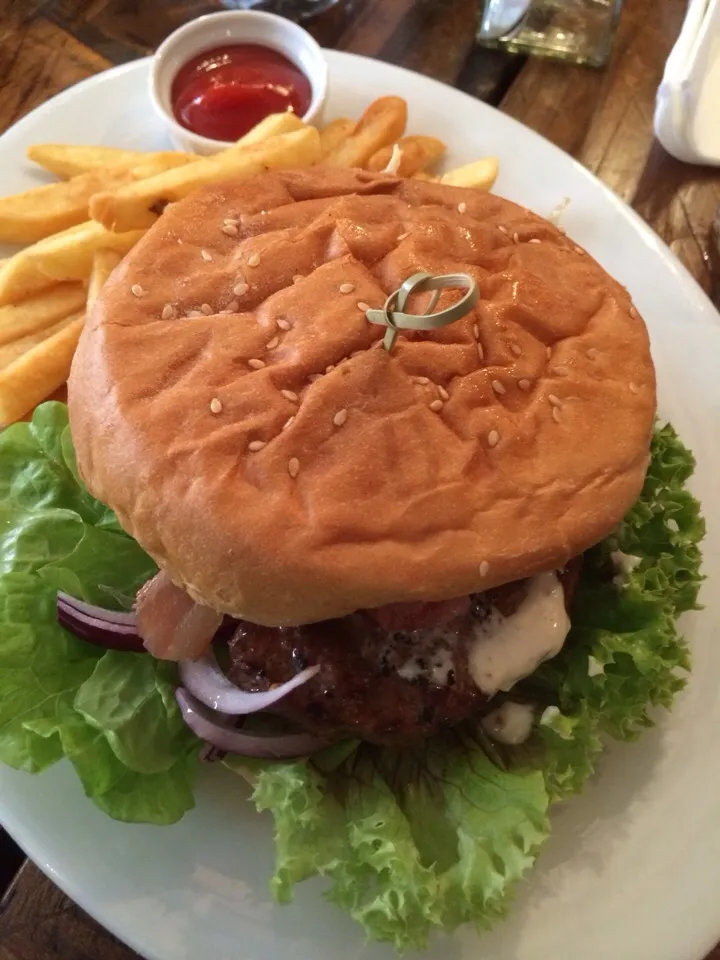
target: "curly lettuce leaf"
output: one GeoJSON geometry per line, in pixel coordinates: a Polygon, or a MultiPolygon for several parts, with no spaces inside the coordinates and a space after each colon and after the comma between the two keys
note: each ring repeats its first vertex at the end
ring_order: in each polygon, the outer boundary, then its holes
{"type": "Polygon", "coordinates": [[[438,739],[414,759],[416,775],[399,783],[395,775],[408,768],[408,755],[399,766],[380,749],[360,744],[346,762],[324,775],[312,761],[268,765],[257,775],[253,798],[259,810],[272,810],[276,826],[276,869],[270,888],[281,903],[291,899],[294,884],[315,873],[330,879],[326,897],[350,913],[372,939],[390,941],[399,950],[425,948],[432,928],[451,929],[469,920],[484,928],[506,912],[508,889],[531,864],[548,833],[548,797],[541,772],[515,773],[501,770],[489,760],[478,743],[453,738],[445,742],[438,739]]]}
{"type": "Polygon", "coordinates": [[[142,655],[105,652],[72,636],[56,623],[56,593],[59,588],[91,602],[113,605],[113,591],[131,596],[156,569],[137,544],[121,530],[112,512],[89,495],[79,481],[68,427],[66,407],[52,402],[39,407],[30,423],[16,424],[0,434],[0,749],[0,759],[17,768],[37,773],[65,756],[73,763],[89,798],[116,819],[162,823],[175,822],[191,807],[198,743],[183,724],[173,697],[174,681],[173,667],[142,655]]]}

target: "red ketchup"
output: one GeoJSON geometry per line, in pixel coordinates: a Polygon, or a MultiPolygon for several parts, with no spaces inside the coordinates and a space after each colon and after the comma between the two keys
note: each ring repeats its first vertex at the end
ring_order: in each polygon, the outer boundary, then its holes
{"type": "Polygon", "coordinates": [[[293,110],[300,118],[306,113],[312,98],[311,84],[301,70],[281,53],[259,45],[239,44],[218,47],[204,52],[184,65],[174,79],[171,92],[173,112],[179,123],[196,134],[221,141],[232,142],[243,136],[268,115],[293,110]]]}

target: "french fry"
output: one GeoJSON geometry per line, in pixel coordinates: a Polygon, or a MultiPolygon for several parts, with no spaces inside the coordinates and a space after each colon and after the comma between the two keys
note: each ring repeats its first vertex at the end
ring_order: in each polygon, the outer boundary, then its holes
{"type": "Polygon", "coordinates": [[[306,128],[307,124],[293,112],[288,111],[282,113],[269,115],[260,122],[228,149],[235,149],[254,145],[285,133],[291,133],[306,128]]]}
{"type": "MultiPolygon", "coordinates": [[[[423,172],[433,169],[442,158],[446,151],[446,145],[440,140],[432,137],[420,136],[411,136],[403,138],[396,143],[401,153],[400,164],[396,175],[403,177],[411,177],[419,172],[423,172]]],[[[370,158],[367,164],[367,170],[378,172],[385,170],[392,156],[393,146],[389,145],[381,149],[370,158]]]]}
{"type": "Polygon", "coordinates": [[[88,284],[87,299],[87,309],[89,310],[96,300],[102,288],[112,272],[122,260],[121,254],[114,250],[100,247],[94,254],[92,270],[88,284]]]}
{"type": "Polygon", "coordinates": [[[41,331],[45,331],[56,322],[78,312],[84,307],[86,296],[84,285],[80,282],[68,282],[55,285],[18,303],[0,307],[0,345],[15,341],[41,331]]]}
{"type": "Polygon", "coordinates": [[[356,125],[354,121],[348,118],[339,118],[327,124],[327,125],[320,130],[321,156],[321,161],[333,151],[337,149],[340,145],[354,130],[356,125]]]}
{"type": "Polygon", "coordinates": [[[63,385],[67,379],[72,360],[85,319],[84,313],[73,318],[61,328],[9,364],[0,371],[0,425],[6,425],[17,420],[63,385]]]}
{"type": "Polygon", "coordinates": [[[114,192],[97,194],[90,201],[90,215],[111,231],[125,232],[151,226],[166,204],[181,199],[202,185],[231,178],[247,177],[268,170],[310,166],[318,161],[320,149],[320,139],[317,129],[306,126],[300,130],[276,136],[248,147],[228,149],[214,156],[202,158],[195,163],[125,186],[114,192]]]}
{"type": "Polygon", "coordinates": [[[38,187],[22,193],[0,198],[0,242],[18,244],[33,243],[50,235],[64,230],[88,219],[89,202],[92,195],[103,190],[114,189],[132,180],[130,172],[124,169],[111,168],[102,172],[97,171],[81,175],[71,180],[38,187]]]}
{"type": "Polygon", "coordinates": [[[486,157],[450,171],[441,177],[441,183],[453,186],[465,187],[488,192],[494,184],[498,174],[499,165],[496,157],[486,157]]]}
{"type": "Polygon", "coordinates": [[[40,329],[23,337],[15,339],[0,346],[0,371],[14,361],[58,332],[77,319],[78,312],[56,321],[44,329],[40,329]]]}
{"type": "Polygon", "coordinates": [[[125,255],[144,234],[142,230],[119,233],[107,232],[99,223],[89,221],[45,239],[22,250],[7,260],[0,270],[0,306],[19,301],[62,280],[85,280],[90,276],[95,250],[106,247],[125,255]]]}
{"type": "Polygon", "coordinates": [[[323,163],[329,166],[350,167],[362,166],[383,147],[393,144],[403,136],[407,121],[407,104],[403,99],[396,97],[382,97],[370,104],[350,135],[342,141],[324,158],[323,163]]]}
{"type": "Polygon", "coordinates": [[[143,163],[128,167],[122,164],[80,175],[70,180],[38,187],[22,193],[0,198],[0,243],[32,243],[88,220],[90,198],[97,193],[112,191],[136,180],[151,177],[186,163],[186,155],[169,153],[147,154],[143,159],[143,163]]]}
{"type": "Polygon", "coordinates": [[[28,158],[63,179],[67,179],[112,167],[130,169],[154,160],[166,163],[167,167],[183,165],[198,159],[195,155],[173,151],[147,153],[116,148],[68,144],[48,143],[29,146],[26,152],[28,158]]]}
{"type": "MultiPolygon", "coordinates": [[[[200,160],[200,155],[175,151],[148,153],[111,147],[55,143],[35,144],[27,148],[26,155],[31,160],[62,179],[69,179],[85,174],[114,167],[129,170],[153,163],[164,164],[164,170],[200,160]]],[[[292,112],[269,115],[233,146],[251,145],[273,136],[297,130],[307,125],[292,112]]]]}

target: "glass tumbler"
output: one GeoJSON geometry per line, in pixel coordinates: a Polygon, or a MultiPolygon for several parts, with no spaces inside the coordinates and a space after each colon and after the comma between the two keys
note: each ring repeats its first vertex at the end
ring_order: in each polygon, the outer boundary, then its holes
{"type": "Polygon", "coordinates": [[[592,66],[601,66],[607,63],[623,0],[482,0],[476,41],[483,45],[504,48],[512,52],[534,54],[562,59],[570,62],[592,66]]]}
{"type": "Polygon", "coordinates": [[[223,7],[230,9],[248,9],[264,11],[274,13],[293,20],[303,20],[322,13],[339,1],[337,0],[221,0],[223,7]]]}

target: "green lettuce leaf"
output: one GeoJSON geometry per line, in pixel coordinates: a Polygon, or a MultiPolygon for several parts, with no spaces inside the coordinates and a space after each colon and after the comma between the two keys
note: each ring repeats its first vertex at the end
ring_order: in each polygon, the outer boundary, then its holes
{"type": "Polygon", "coordinates": [[[497,768],[473,739],[452,738],[446,741],[437,740],[413,757],[405,750],[401,767],[397,753],[360,744],[341,766],[323,774],[314,761],[268,765],[256,775],[254,799],[259,810],[271,810],[276,820],[276,870],[270,888],[281,903],[291,899],[294,884],[314,874],[330,878],[326,897],[351,914],[372,939],[391,941],[398,950],[425,948],[432,928],[451,929],[469,920],[484,928],[506,912],[508,889],[529,868],[549,830],[547,816],[549,800],[541,772],[513,773],[497,768]],[[415,766],[415,774],[399,783],[395,775],[410,768],[415,766]]]}
{"type": "MultiPolygon", "coordinates": [[[[632,739],[653,722],[656,707],[668,707],[683,684],[690,659],[675,622],[680,613],[695,608],[701,579],[699,542],[705,530],[697,504],[685,486],[695,463],[670,426],[655,431],[650,468],[641,498],[613,536],[587,554],[571,617],[573,626],[564,650],[513,693],[538,705],[538,722],[531,740],[520,748],[492,747],[475,724],[434,738],[420,748],[389,749],[347,740],[305,761],[273,763],[238,757],[225,762],[253,782],[256,808],[271,811],[275,821],[276,865],[270,888],[279,903],[291,900],[295,885],[310,876],[325,877],[327,898],[351,914],[371,939],[387,941],[400,950],[424,948],[431,933],[471,922],[483,929],[505,914],[515,885],[532,864],[549,831],[548,812],[551,804],[583,789],[608,737],[632,739]]],[[[155,572],[154,564],[122,530],[113,514],[89,495],[79,479],[64,405],[45,404],[28,424],[19,424],[0,434],[0,760],[34,773],[65,757],[73,764],[89,798],[111,816],[121,820],[172,823],[192,806],[199,743],[183,724],[174,700],[175,668],[144,655],[104,652],[75,638],[56,624],[55,595],[59,588],[91,602],[128,608],[139,585],[155,572]]]]}
{"type": "Polygon", "coordinates": [[[192,794],[199,744],[183,723],[174,700],[175,668],[146,656],[103,651],[74,637],[56,623],[56,593],[59,588],[87,600],[112,607],[120,595],[132,598],[140,585],[156,571],[151,559],[120,528],[111,511],[90,496],[79,481],[64,405],[52,403],[39,407],[31,423],[16,424],[0,434],[0,756],[0,760],[31,773],[41,771],[64,756],[73,763],[89,797],[111,816],[123,820],[171,823],[193,806],[192,794]]]}

